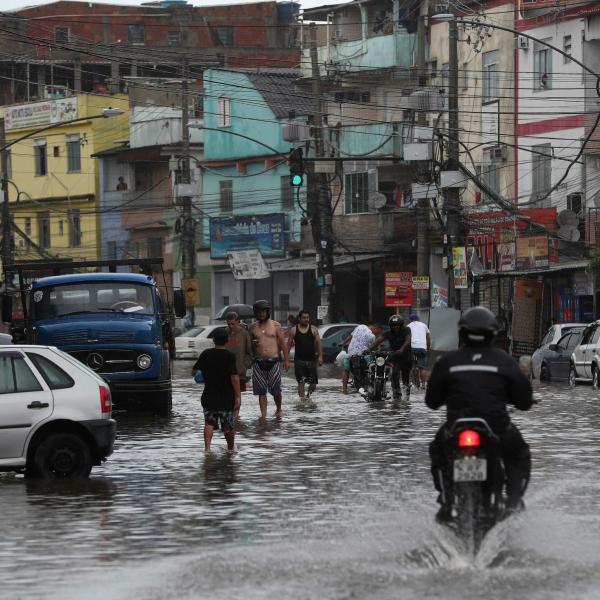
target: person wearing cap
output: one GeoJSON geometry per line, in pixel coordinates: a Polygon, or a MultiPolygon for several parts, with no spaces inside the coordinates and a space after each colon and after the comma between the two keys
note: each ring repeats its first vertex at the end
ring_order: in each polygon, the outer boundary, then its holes
{"type": "Polygon", "coordinates": [[[226,314],[226,319],[229,336],[227,347],[236,357],[236,366],[240,381],[240,388],[242,392],[246,391],[247,375],[246,377],[247,370],[251,367],[253,360],[251,339],[247,330],[241,325],[238,313],[232,311],[226,314]]]}
{"type": "Polygon", "coordinates": [[[228,330],[224,328],[215,330],[213,337],[214,348],[203,351],[192,368],[192,376],[201,369],[204,380],[204,388],[201,399],[204,415],[204,441],[205,451],[209,453],[214,430],[220,426],[224,434],[229,452],[234,450],[235,432],[235,413],[239,411],[241,400],[240,386],[235,357],[226,347],[229,337],[228,330]]]}
{"type": "Polygon", "coordinates": [[[428,373],[427,369],[428,363],[428,355],[431,345],[431,335],[427,325],[419,320],[419,317],[415,312],[409,316],[410,323],[408,325],[411,331],[411,347],[413,358],[419,371],[421,387],[424,389],[427,383],[428,373]]]}

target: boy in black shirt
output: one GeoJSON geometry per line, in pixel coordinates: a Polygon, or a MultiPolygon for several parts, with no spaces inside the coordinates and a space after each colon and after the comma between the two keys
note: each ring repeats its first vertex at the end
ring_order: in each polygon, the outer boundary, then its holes
{"type": "Polygon", "coordinates": [[[205,418],[204,435],[205,451],[209,452],[214,429],[219,429],[219,423],[224,433],[229,451],[234,450],[235,430],[234,432],[235,412],[239,410],[241,403],[240,383],[234,354],[225,348],[228,341],[228,331],[224,329],[217,329],[213,335],[214,349],[204,350],[192,368],[192,376],[198,370],[202,371],[205,383],[201,401],[205,418]]]}

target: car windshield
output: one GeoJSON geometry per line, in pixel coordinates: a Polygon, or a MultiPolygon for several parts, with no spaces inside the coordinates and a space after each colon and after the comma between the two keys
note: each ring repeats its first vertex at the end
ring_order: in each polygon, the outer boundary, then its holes
{"type": "Polygon", "coordinates": [[[34,319],[42,319],[81,314],[107,313],[142,314],[154,314],[154,306],[152,286],[127,282],[107,281],[105,282],[82,282],[46,287],[35,290],[32,295],[32,315],[34,319]]]}
{"type": "Polygon", "coordinates": [[[194,327],[181,335],[180,337],[195,337],[199,335],[206,328],[202,327],[194,327]]]}

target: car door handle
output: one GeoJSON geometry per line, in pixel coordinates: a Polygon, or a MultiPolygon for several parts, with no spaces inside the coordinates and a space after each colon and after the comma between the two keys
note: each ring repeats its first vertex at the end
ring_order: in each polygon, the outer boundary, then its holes
{"type": "Polygon", "coordinates": [[[43,402],[45,403],[43,403],[39,401],[35,401],[27,405],[28,410],[29,409],[34,409],[45,408],[49,407],[49,403],[43,402]]]}

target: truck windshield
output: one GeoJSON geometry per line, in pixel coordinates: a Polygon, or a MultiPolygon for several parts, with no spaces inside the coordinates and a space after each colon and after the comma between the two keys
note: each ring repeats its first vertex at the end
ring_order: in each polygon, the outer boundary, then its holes
{"type": "Polygon", "coordinates": [[[41,288],[34,291],[32,295],[32,317],[37,320],[78,314],[115,312],[129,314],[154,314],[154,308],[153,295],[151,286],[125,282],[106,281],[108,282],[81,282],[41,288]]]}

